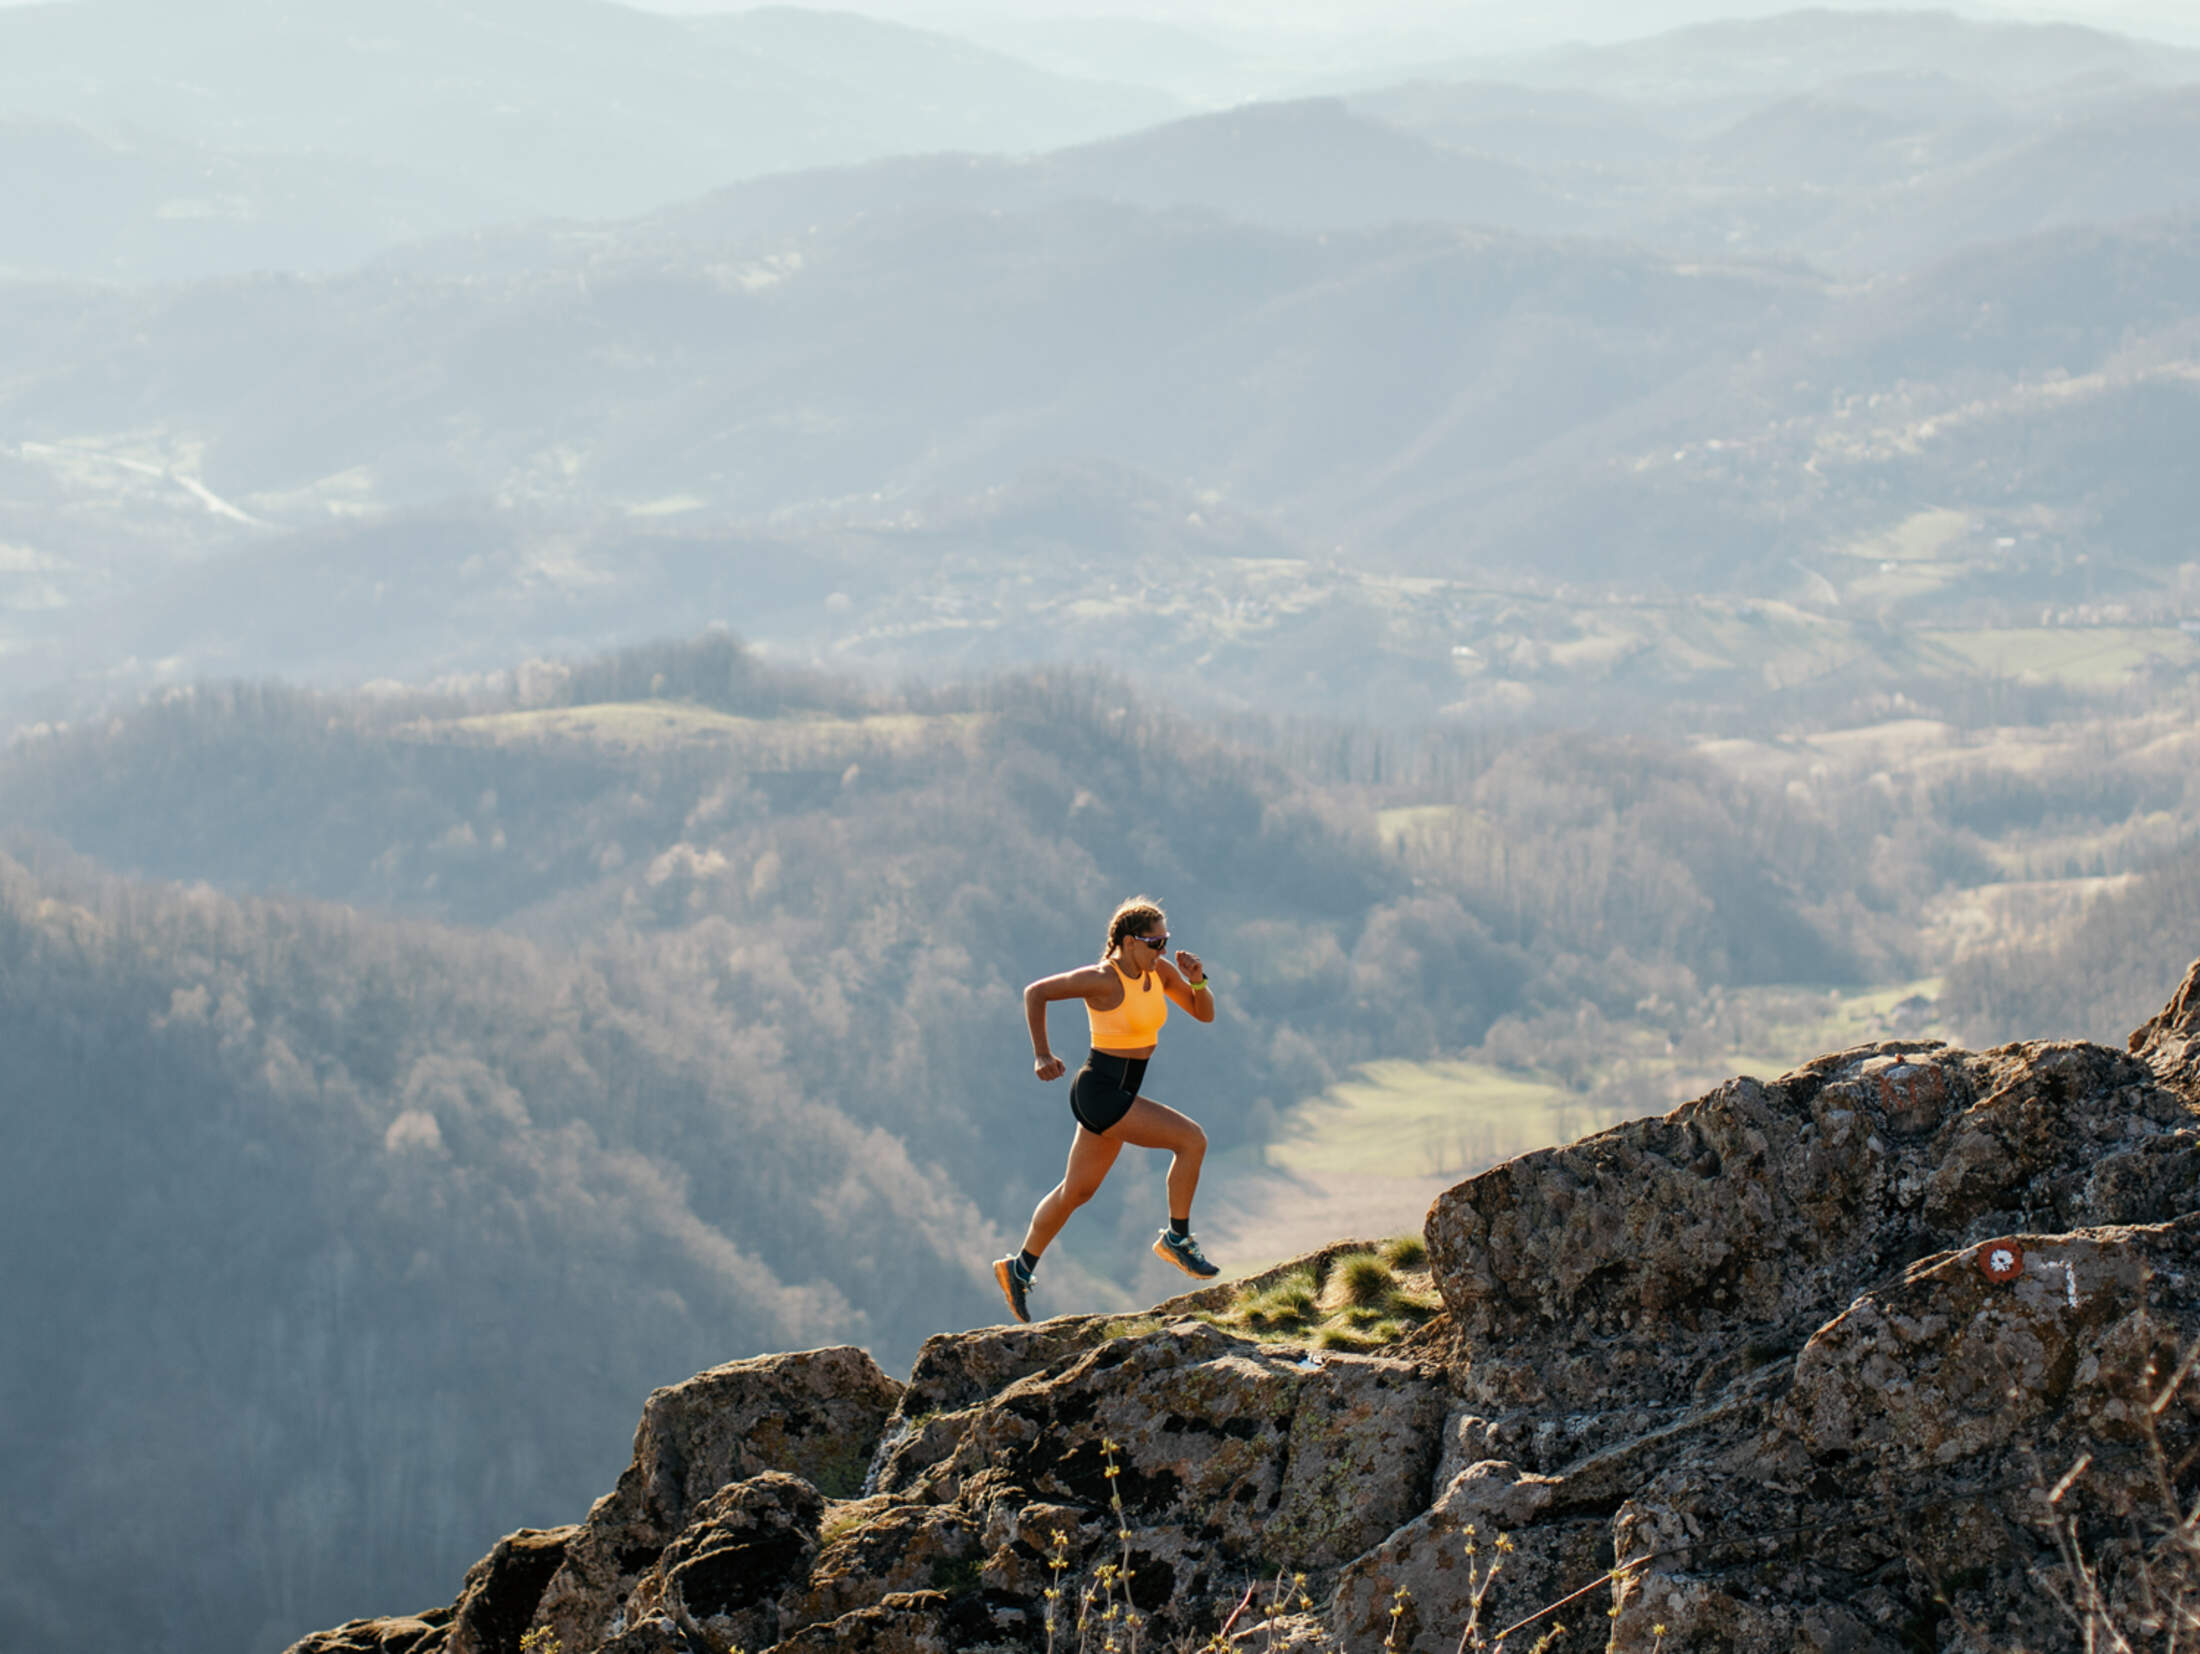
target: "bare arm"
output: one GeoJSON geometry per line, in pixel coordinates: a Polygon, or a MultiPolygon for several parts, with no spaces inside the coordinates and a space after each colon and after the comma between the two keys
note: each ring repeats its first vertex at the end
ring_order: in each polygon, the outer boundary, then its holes
{"type": "Polygon", "coordinates": [[[1046,1006],[1056,1000],[1073,999],[1086,1000],[1104,991],[1112,974],[1098,966],[1089,966],[1034,981],[1025,988],[1023,997],[1034,1054],[1035,1076],[1044,1082],[1059,1078],[1066,1070],[1066,1065],[1051,1053],[1045,1024],[1046,1006]]]}
{"type": "Polygon", "coordinates": [[[1215,998],[1205,979],[1205,968],[1197,955],[1185,950],[1178,950],[1174,968],[1165,961],[1157,961],[1156,967],[1161,977],[1164,989],[1172,1001],[1201,1023],[1212,1023],[1215,1015],[1215,998]],[[1195,989],[1192,984],[1196,981],[1200,985],[1195,989]]]}

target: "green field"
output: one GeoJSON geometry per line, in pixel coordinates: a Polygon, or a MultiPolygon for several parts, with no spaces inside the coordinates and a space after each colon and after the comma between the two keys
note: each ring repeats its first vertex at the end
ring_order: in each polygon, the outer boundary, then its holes
{"type": "Polygon", "coordinates": [[[935,717],[906,714],[846,718],[806,715],[770,719],[742,716],[683,701],[654,700],[540,709],[422,722],[421,734],[467,733],[503,744],[564,740],[632,748],[696,745],[738,746],[755,754],[760,761],[782,760],[813,764],[849,759],[877,750],[907,750],[931,736],[958,731],[971,721],[966,715],[935,717]]]}
{"type": "Polygon", "coordinates": [[[1426,832],[1444,827],[1455,821],[1472,818],[1475,813],[1469,807],[1447,804],[1402,807],[1380,810],[1375,814],[1378,837],[1385,846],[1393,848],[1426,832]]]}
{"type": "Polygon", "coordinates": [[[2112,688],[2154,660],[2184,670],[2200,664],[2200,640],[2173,627],[2073,626],[1968,630],[1939,630],[1920,633],[1928,642],[1957,656],[1970,668],[1996,675],[2057,681],[2077,687],[2112,688]]]}
{"type": "Polygon", "coordinates": [[[1268,1165],[1317,1181],[1325,1174],[1402,1176],[1459,1175],[1610,1122],[1588,1117],[1564,1088],[1550,1081],[1474,1062],[1385,1060],[1362,1065],[1353,1077],[1290,1111],[1284,1133],[1268,1148],[1268,1165]]]}
{"type": "MultiPolygon", "coordinates": [[[[1468,1059],[1432,1061],[1384,1060],[1361,1065],[1350,1078],[1292,1108],[1265,1157],[1267,1166],[1318,1185],[1326,1178],[1394,1178],[1463,1177],[1516,1155],[1578,1138],[1651,1110],[1638,1103],[1601,1100],[1597,1091],[1571,1089],[1553,1077],[1468,1059]]],[[[1941,989],[1937,977],[1846,992],[1792,988],[1744,990],[1726,996],[1726,1023],[1746,1035],[1710,1051],[1673,1042],[1665,1031],[1645,1023],[1614,1029],[1609,1061],[1598,1082],[1633,1079],[1632,1095],[1653,1094],[1663,1108],[1700,1096],[1736,1074],[1774,1079],[1819,1055],[1886,1038],[1944,1038],[1931,1004],[1941,989]]]]}
{"type": "Polygon", "coordinates": [[[1880,562],[1937,563],[1964,541],[1973,530],[1969,513],[1947,508],[1929,508],[1913,514],[1887,532],[1857,541],[1841,548],[1844,555],[1880,562]]]}

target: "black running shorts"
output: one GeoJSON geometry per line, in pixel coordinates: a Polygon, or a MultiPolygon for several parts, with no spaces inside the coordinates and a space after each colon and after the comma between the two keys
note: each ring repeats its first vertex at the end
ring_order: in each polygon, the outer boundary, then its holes
{"type": "Polygon", "coordinates": [[[1131,1058],[1093,1051],[1073,1079],[1070,1089],[1070,1108],[1079,1125],[1096,1134],[1104,1134],[1121,1121],[1135,1101],[1149,1062],[1147,1058],[1131,1058]]]}

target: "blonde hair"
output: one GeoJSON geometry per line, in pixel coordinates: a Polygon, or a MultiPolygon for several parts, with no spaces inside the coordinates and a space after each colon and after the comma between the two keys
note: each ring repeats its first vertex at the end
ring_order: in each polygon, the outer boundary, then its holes
{"type": "Polygon", "coordinates": [[[1165,915],[1157,900],[1149,896],[1137,895],[1120,904],[1110,917],[1102,959],[1107,960],[1115,956],[1125,938],[1158,922],[1165,923],[1165,915]]]}

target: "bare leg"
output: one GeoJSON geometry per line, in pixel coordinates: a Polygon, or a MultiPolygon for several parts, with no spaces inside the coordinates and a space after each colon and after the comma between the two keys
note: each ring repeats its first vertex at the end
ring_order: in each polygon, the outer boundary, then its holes
{"type": "Polygon", "coordinates": [[[1138,1147],[1170,1150],[1173,1156],[1166,1180],[1170,1218],[1189,1218],[1207,1146],[1206,1134],[1198,1124],[1177,1110],[1140,1096],[1107,1136],[1138,1147]]]}
{"type": "Polygon", "coordinates": [[[1120,1123],[1103,1136],[1077,1125],[1063,1180],[1040,1201],[1032,1217],[1022,1248],[1034,1258],[1040,1256],[1076,1209],[1089,1201],[1099,1188],[1125,1142],[1120,1123]]]}

